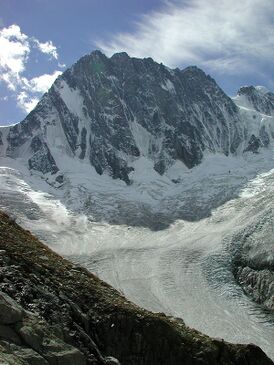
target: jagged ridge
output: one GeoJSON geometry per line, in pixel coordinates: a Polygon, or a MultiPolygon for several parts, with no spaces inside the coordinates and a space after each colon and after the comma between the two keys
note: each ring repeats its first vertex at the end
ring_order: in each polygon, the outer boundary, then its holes
{"type": "Polygon", "coordinates": [[[118,53],[109,58],[99,51],[95,51],[85,56],[58,78],[36,107],[23,122],[4,130],[2,134],[2,148],[0,145],[0,155],[15,158],[19,156],[28,160],[29,168],[45,174],[49,173],[54,174],[63,169],[59,156],[63,154],[89,162],[99,174],[106,172],[114,178],[119,178],[130,184],[130,173],[134,168],[131,164],[142,155],[153,161],[154,169],[161,175],[177,160],[181,160],[189,169],[200,163],[205,152],[219,152],[226,155],[243,150],[248,134],[241,120],[237,106],[220,88],[212,78],[196,67],[192,66],[182,70],[176,69],[172,70],[147,58],[143,59],[131,58],[125,53],[118,53]]]}

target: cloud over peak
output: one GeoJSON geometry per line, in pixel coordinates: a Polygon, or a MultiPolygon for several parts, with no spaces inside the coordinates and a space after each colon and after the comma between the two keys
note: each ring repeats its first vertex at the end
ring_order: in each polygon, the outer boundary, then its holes
{"type": "Polygon", "coordinates": [[[182,65],[196,64],[209,70],[221,73],[234,73],[250,72],[260,64],[267,64],[274,59],[274,24],[273,0],[189,0],[185,1],[181,0],[176,2],[166,1],[162,9],[144,15],[136,25],[135,30],[129,33],[120,33],[110,37],[107,41],[98,41],[96,45],[109,55],[124,50],[132,56],[141,57],[149,56],[172,67],[182,65]]]}

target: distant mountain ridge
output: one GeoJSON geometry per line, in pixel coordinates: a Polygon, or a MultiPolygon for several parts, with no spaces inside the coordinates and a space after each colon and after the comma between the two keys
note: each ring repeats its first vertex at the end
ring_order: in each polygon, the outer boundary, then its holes
{"type": "MultiPolygon", "coordinates": [[[[106,173],[130,184],[130,173],[134,170],[133,162],[143,156],[152,161],[154,170],[162,175],[178,160],[183,162],[188,169],[200,163],[205,153],[221,153],[225,155],[241,153],[245,151],[256,151],[263,146],[267,146],[273,136],[265,126],[258,123],[256,134],[250,133],[236,105],[221,89],[212,78],[194,65],[183,70],[176,69],[172,70],[161,64],[156,63],[150,58],[141,59],[129,57],[126,53],[118,53],[109,58],[99,51],[95,51],[83,57],[57,79],[32,112],[20,123],[14,126],[0,128],[0,156],[15,158],[20,157],[26,159],[30,170],[37,171],[43,175],[48,174],[56,176],[56,182],[61,184],[63,180],[61,155],[66,155],[84,161],[93,166],[98,174],[106,173]]],[[[273,94],[266,95],[261,93],[252,98],[247,88],[240,90],[241,95],[245,94],[256,110],[273,110],[273,94]],[[261,105],[258,99],[260,95],[262,100],[261,105]]]]}
{"type": "Polygon", "coordinates": [[[245,86],[241,88],[240,88],[237,94],[236,98],[240,100],[248,106],[252,107],[253,108],[259,112],[263,113],[269,116],[274,116],[274,93],[271,92],[265,88],[261,86],[253,87],[255,86],[245,86]]]}

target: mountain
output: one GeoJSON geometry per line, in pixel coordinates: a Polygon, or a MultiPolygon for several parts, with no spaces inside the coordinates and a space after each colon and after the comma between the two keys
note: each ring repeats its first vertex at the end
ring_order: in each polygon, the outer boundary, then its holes
{"type": "Polygon", "coordinates": [[[274,183],[274,118],[270,111],[273,106],[271,93],[261,87],[244,87],[231,99],[223,92],[212,78],[196,67],[172,70],[149,59],[130,58],[125,52],[108,58],[97,50],[81,59],[58,78],[33,111],[20,124],[0,128],[0,208],[8,213],[58,253],[69,258],[76,265],[82,265],[110,284],[132,301],[151,311],[160,312],[184,319],[188,325],[212,337],[219,337],[234,343],[256,343],[274,360],[273,343],[273,249],[272,240],[274,183]]]}
{"type": "Polygon", "coordinates": [[[260,86],[246,86],[241,88],[240,88],[235,99],[235,101],[244,106],[254,109],[259,112],[269,116],[274,116],[274,94],[264,87],[260,86]]]}
{"type": "MultiPolygon", "coordinates": [[[[206,153],[220,153],[227,155],[241,153],[244,149],[255,151],[262,145],[267,147],[270,132],[262,125],[255,134],[250,134],[248,128],[242,120],[236,105],[220,88],[212,78],[196,67],[188,67],[183,70],[176,69],[172,70],[155,62],[150,58],[143,59],[131,58],[125,53],[118,53],[109,58],[99,51],[95,51],[82,58],[55,81],[52,87],[42,98],[35,109],[20,124],[0,130],[1,156],[7,156],[12,158],[23,157],[27,160],[29,169],[56,176],[56,184],[63,182],[62,171],[64,167],[59,155],[67,155],[89,163],[100,175],[105,173],[131,184],[130,175],[134,169],[134,162],[143,156],[152,162],[154,170],[162,176],[177,161],[182,161],[187,168],[192,168],[201,162],[206,153]]],[[[270,109],[271,97],[268,104],[265,101],[269,94],[264,94],[262,105],[270,109]]]]}
{"type": "Polygon", "coordinates": [[[196,365],[201,364],[220,365],[224,364],[269,365],[274,364],[256,345],[233,345],[220,340],[213,340],[186,326],[182,320],[168,317],[161,313],[153,314],[138,307],[129,302],[115,290],[84,269],[73,265],[50,250],[32,235],[24,230],[6,215],[0,212],[0,260],[1,264],[0,277],[0,361],[6,364],[74,365],[125,364],[139,365],[181,364],[196,365]]]}

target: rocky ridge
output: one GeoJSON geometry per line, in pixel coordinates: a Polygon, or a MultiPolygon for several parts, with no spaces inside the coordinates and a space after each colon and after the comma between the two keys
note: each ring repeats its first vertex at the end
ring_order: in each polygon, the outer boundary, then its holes
{"type": "Polygon", "coordinates": [[[243,99],[244,101],[245,99],[245,104],[250,106],[259,112],[260,112],[269,116],[274,115],[274,94],[265,88],[260,86],[255,87],[253,86],[245,86],[241,88],[240,88],[237,94],[238,97],[243,99]]]}
{"type": "MultiPolygon", "coordinates": [[[[0,129],[1,137],[0,156],[25,159],[30,170],[38,172],[43,176],[49,174],[54,176],[56,185],[63,184],[64,155],[85,162],[94,168],[99,175],[105,173],[131,184],[130,174],[134,169],[134,161],[144,156],[153,163],[153,169],[162,175],[178,160],[183,162],[188,169],[200,163],[205,153],[221,153],[225,155],[242,153],[243,150],[257,152],[259,148],[267,146],[271,137],[268,130],[263,127],[251,135],[235,104],[221,89],[211,77],[195,66],[188,67],[182,70],[176,69],[172,70],[161,64],[157,63],[150,58],[141,59],[129,57],[126,53],[118,53],[108,58],[98,50],[83,57],[57,79],[32,112],[20,124],[0,129]]],[[[269,108],[268,102],[264,102],[265,107],[269,108]]]]}

